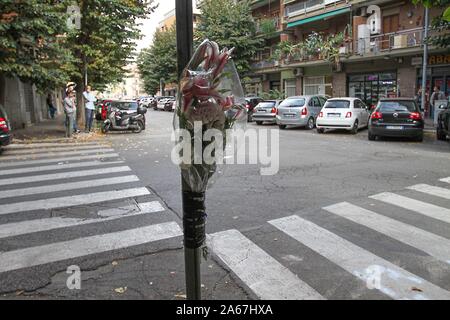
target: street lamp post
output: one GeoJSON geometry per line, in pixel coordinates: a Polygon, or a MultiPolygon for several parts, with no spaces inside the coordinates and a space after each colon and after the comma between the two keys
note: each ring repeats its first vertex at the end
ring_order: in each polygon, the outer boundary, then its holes
{"type": "MultiPolygon", "coordinates": [[[[204,195],[198,195],[194,197],[185,183],[182,178],[183,223],[184,235],[185,259],[186,292],[188,300],[201,300],[201,277],[200,273],[201,257],[202,256],[201,249],[204,233],[204,195]]],[[[193,48],[193,15],[192,0],[176,0],[176,20],[177,42],[177,62],[178,78],[181,78],[183,70],[188,64],[192,56],[193,48]]]]}

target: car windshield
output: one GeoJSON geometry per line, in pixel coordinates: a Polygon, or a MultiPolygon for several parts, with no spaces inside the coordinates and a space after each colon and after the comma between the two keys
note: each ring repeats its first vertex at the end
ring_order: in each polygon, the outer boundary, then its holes
{"type": "Polygon", "coordinates": [[[124,103],[120,103],[118,107],[122,110],[137,110],[138,108],[138,104],[135,102],[122,102],[124,103]]]}
{"type": "Polygon", "coordinates": [[[301,99],[288,99],[284,101],[281,103],[280,107],[302,107],[304,106],[306,101],[304,98],[299,98],[301,99]]]}
{"type": "Polygon", "coordinates": [[[350,107],[350,102],[346,100],[331,100],[333,101],[328,100],[325,106],[326,109],[349,109],[350,107]]]}
{"type": "Polygon", "coordinates": [[[260,108],[271,108],[275,107],[276,103],[274,102],[263,102],[259,103],[257,107],[260,108]]]}
{"type": "Polygon", "coordinates": [[[379,107],[380,112],[413,112],[417,111],[417,107],[414,101],[381,101],[379,107]]]}

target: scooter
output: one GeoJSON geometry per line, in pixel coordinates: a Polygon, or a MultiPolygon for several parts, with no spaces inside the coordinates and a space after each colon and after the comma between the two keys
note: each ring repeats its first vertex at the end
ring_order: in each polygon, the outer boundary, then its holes
{"type": "Polygon", "coordinates": [[[114,108],[110,112],[107,118],[102,125],[102,133],[106,133],[109,131],[126,131],[131,130],[135,133],[139,133],[145,129],[145,122],[144,115],[148,109],[144,108],[138,108],[138,114],[129,115],[125,112],[121,111],[120,109],[114,108]]]}

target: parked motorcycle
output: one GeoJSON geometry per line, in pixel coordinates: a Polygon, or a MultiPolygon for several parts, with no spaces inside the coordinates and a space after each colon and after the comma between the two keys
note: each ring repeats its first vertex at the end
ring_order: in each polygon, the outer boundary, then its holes
{"type": "Polygon", "coordinates": [[[143,107],[139,107],[136,114],[128,114],[124,111],[117,108],[111,108],[110,112],[107,119],[103,122],[102,127],[102,133],[106,133],[109,131],[125,131],[130,130],[135,133],[139,133],[145,129],[145,114],[147,111],[147,109],[143,107]]]}

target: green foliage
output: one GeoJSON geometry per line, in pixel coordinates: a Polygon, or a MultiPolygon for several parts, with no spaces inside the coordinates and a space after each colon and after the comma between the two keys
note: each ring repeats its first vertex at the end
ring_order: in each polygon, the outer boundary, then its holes
{"type": "Polygon", "coordinates": [[[250,5],[248,0],[237,2],[233,0],[202,0],[201,5],[202,15],[195,34],[195,42],[198,44],[205,39],[208,39],[217,42],[221,48],[226,47],[235,49],[233,56],[237,69],[241,77],[251,70],[251,62],[257,51],[263,43],[262,39],[256,37],[256,25],[252,17],[250,5]]]}
{"type": "Polygon", "coordinates": [[[286,99],[286,97],[285,93],[278,90],[271,90],[268,92],[269,93],[265,92],[261,94],[261,98],[265,100],[282,100],[286,99]]]}
{"type": "Polygon", "coordinates": [[[8,76],[17,76],[24,81],[35,83],[39,89],[43,90],[47,88],[52,89],[60,85],[68,80],[68,72],[74,72],[72,66],[75,62],[74,58],[67,46],[66,38],[62,37],[67,31],[66,26],[66,1],[43,0],[39,1],[35,0],[24,1],[10,0],[2,0],[2,6],[0,14],[0,71],[8,76]]]}
{"type": "Polygon", "coordinates": [[[77,74],[72,75],[75,82],[82,83],[85,66],[87,66],[88,80],[96,89],[104,89],[107,84],[120,82],[126,74],[125,67],[136,55],[136,40],[141,38],[138,21],[136,20],[145,18],[154,11],[153,0],[101,0],[91,1],[78,1],[81,11],[81,28],[70,33],[68,40],[76,57],[79,61],[77,74]]]}
{"type": "Polygon", "coordinates": [[[138,58],[138,67],[143,80],[146,92],[150,94],[156,94],[159,88],[160,83],[160,79],[164,79],[164,83],[177,83],[177,65],[176,32],[175,26],[166,31],[157,31],[155,34],[152,45],[148,48],[142,50],[138,58]]]}
{"type": "Polygon", "coordinates": [[[450,47],[450,0],[413,0],[414,5],[421,4],[429,8],[435,7],[442,8],[442,15],[439,16],[432,21],[432,29],[435,34],[431,36],[429,40],[428,39],[429,44],[437,46],[442,48],[446,48],[450,47]]]}
{"type": "Polygon", "coordinates": [[[273,34],[277,31],[274,21],[274,19],[264,19],[260,21],[259,27],[259,31],[263,34],[267,36],[269,36],[273,34]]]}

